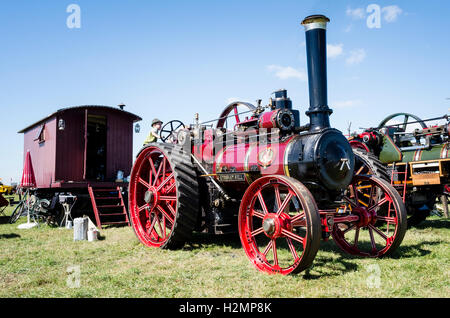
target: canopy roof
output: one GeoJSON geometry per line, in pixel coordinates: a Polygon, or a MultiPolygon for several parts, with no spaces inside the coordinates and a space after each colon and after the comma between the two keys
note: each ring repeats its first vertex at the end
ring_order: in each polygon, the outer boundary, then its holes
{"type": "Polygon", "coordinates": [[[127,115],[132,118],[133,122],[133,123],[142,120],[142,118],[134,114],[120,109],[120,108],[108,106],[96,105],[84,105],[80,106],[76,106],[68,107],[60,109],[53,113],[47,116],[19,131],[18,133],[24,133],[34,127],[41,124],[51,118],[61,113],[72,110],[83,109],[104,110],[104,111],[121,113],[122,114],[127,115]]]}

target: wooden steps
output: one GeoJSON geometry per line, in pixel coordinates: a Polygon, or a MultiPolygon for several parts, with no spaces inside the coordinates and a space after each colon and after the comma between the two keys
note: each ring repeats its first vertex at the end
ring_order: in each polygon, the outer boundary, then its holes
{"type": "Polygon", "coordinates": [[[97,225],[97,227],[101,229],[106,225],[130,225],[126,209],[121,191],[119,187],[113,188],[94,188],[88,185],[88,189],[97,225]]]}

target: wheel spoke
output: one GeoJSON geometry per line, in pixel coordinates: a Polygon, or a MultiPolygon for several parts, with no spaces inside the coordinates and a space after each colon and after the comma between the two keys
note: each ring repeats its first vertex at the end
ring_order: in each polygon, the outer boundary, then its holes
{"type": "Polygon", "coordinates": [[[406,128],[408,124],[409,116],[407,115],[405,115],[404,120],[403,127],[403,131],[406,132],[406,128]]]}
{"type": "Polygon", "coordinates": [[[235,119],[237,123],[240,123],[240,119],[238,113],[237,106],[234,106],[233,110],[234,110],[235,119]]]}
{"type": "Polygon", "coordinates": [[[139,207],[138,208],[138,212],[142,212],[142,210],[146,209],[148,206],[148,204],[144,204],[143,206],[139,207]]]}
{"type": "MultiPolygon", "coordinates": [[[[156,179],[156,169],[152,158],[150,157],[149,156],[149,161],[151,169],[150,176],[150,181],[153,186],[152,179],[152,175],[154,175],[156,179]]],[[[153,181],[154,183],[154,180],[153,181]]]]}
{"type": "Polygon", "coordinates": [[[172,224],[174,224],[174,220],[159,204],[157,207],[160,212],[161,212],[165,219],[166,219],[172,224]]]}
{"type": "Polygon", "coordinates": [[[287,237],[286,238],[287,242],[292,255],[294,259],[294,261],[298,261],[297,260],[299,257],[297,252],[295,248],[291,239],[287,237]]]}
{"type": "Polygon", "coordinates": [[[305,239],[296,234],[292,232],[282,228],[281,233],[282,234],[289,238],[299,242],[303,244],[304,240],[305,239]]]}
{"type": "Polygon", "coordinates": [[[266,214],[268,213],[268,212],[266,204],[262,196],[261,191],[259,191],[257,195],[261,205],[265,215],[266,214]]]}
{"type": "Polygon", "coordinates": [[[165,201],[176,201],[177,199],[177,197],[175,196],[160,196],[160,200],[165,201]]]}
{"type": "Polygon", "coordinates": [[[377,216],[377,220],[384,221],[390,223],[397,224],[397,218],[393,217],[377,216]]]}
{"type": "Polygon", "coordinates": [[[257,229],[252,232],[251,233],[252,236],[255,236],[264,232],[263,228],[261,227],[257,229]]]}
{"type": "Polygon", "coordinates": [[[369,211],[371,211],[381,206],[385,203],[389,201],[387,199],[386,197],[382,199],[373,205],[368,208],[369,211]]]}
{"type": "Polygon", "coordinates": [[[272,242],[272,248],[274,260],[274,266],[278,266],[278,258],[276,244],[276,240],[274,239],[272,240],[273,244],[272,242]]]}
{"type": "Polygon", "coordinates": [[[154,229],[154,227],[156,223],[156,214],[153,219],[149,228],[148,229],[148,234],[152,234],[154,229]]]}
{"type": "Polygon", "coordinates": [[[158,215],[155,214],[156,220],[161,234],[158,233],[158,236],[162,239],[166,238],[164,237],[166,236],[161,236],[164,235],[164,232],[162,228],[161,222],[158,215]]]}
{"type": "Polygon", "coordinates": [[[374,189],[373,185],[371,185],[370,189],[369,204],[368,203],[369,207],[372,201],[373,203],[374,199],[374,192],[373,194],[374,189]]]}
{"type": "Polygon", "coordinates": [[[140,177],[139,176],[139,181],[138,179],[139,183],[140,183],[146,187],[147,189],[150,188],[150,184],[145,181],[145,180],[140,177]]]}
{"type": "MultiPolygon", "coordinates": [[[[152,185],[155,186],[156,186],[159,178],[159,175],[161,171],[163,165],[164,164],[160,163],[157,171],[155,175],[155,178],[152,185]]],[[[165,158],[164,159],[165,161],[165,158]]]]}
{"type": "Polygon", "coordinates": [[[345,201],[353,207],[356,208],[354,207],[358,207],[358,205],[351,199],[347,196],[344,196],[343,199],[345,201]]]}
{"type": "Polygon", "coordinates": [[[348,228],[343,231],[342,230],[342,234],[345,234],[355,228],[356,226],[357,225],[353,224],[352,225],[348,227],[348,228]]]}
{"type": "Polygon", "coordinates": [[[264,214],[258,211],[254,210],[252,211],[252,215],[261,219],[265,218],[264,217],[264,214]]]}
{"type": "Polygon", "coordinates": [[[366,165],[362,165],[359,169],[355,174],[356,175],[362,174],[360,173],[364,170],[365,166],[366,165]]]}
{"type": "Polygon", "coordinates": [[[293,196],[293,194],[294,193],[290,192],[289,193],[279,208],[277,212],[277,215],[279,215],[283,212],[287,205],[290,201],[293,196]]]}
{"type": "Polygon", "coordinates": [[[263,253],[264,256],[268,256],[267,255],[269,251],[272,247],[273,243],[273,241],[271,240],[266,247],[263,253]]]}
{"type": "Polygon", "coordinates": [[[372,228],[370,227],[368,227],[370,239],[371,241],[372,251],[376,251],[376,246],[374,237],[372,228]]]}
{"type": "Polygon", "coordinates": [[[304,212],[300,212],[300,213],[292,218],[291,217],[291,222],[292,226],[296,227],[297,226],[304,226],[307,224],[303,224],[306,222],[302,222],[301,221],[305,220],[306,221],[305,217],[305,213],[304,212]],[[299,223],[300,221],[301,223],[299,223]]]}
{"type": "Polygon", "coordinates": [[[164,238],[168,237],[167,236],[166,220],[167,219],[163,217],[162,220],[163,225],[162,223],[162,225],[164,238]]]}
{"type": "Polygon", "coordinates": [[[354,242],[353,246],[354,245],[356,247],[358,243],[359,237],[360,228],[358,226],[355,231],[354,242]]]}
{"type": "Polygon", "coordinates": [[[166,203],[166,204],[173,216],[177,215],[176,214],[176,211],[175,210],[171,205],[166,203]]]}
{"type": "Polygon", "coordinates": [[[355,184],[351,184],[352,189],[355,200],[356,205],[357,204],[359,200],[358,197],[358,189],[355,184]]]}
{"type": "Polygon", "coordinates": [[[166,193],[170,193],[174,188],[176,185],[176,183],[174,182],[166,189],[166,193]]]}
{"type": "Polygon", "coordinates": [[[375,230],[375,233],[379,234],[383,239],[387,241],[388,237],[379,229],[370,224],[369,223],[369,228],[373,230],[374,232],[375,230]]]}
{"type": "Polygon", "coordinates": [[[164,181],[160,183],[161,184],[157,187],[157,191],[160,191],[169,180],[170,182],[170,179],[174,177],[174,173],[172,172],[164,181]]]}
{"type": "Polygon", "coordinates": [[[274,184],[275,197],[276,199],[277,207],[279,210],[282,204],[280,196],[279,186],[278,184],[274,184]]]}
{"type": "Polygon", "coordinates": [[[368,204],[367,204],[361,200],[358,199],[358,202],[363,205],[363,206],[368,207],[368,204]]]}

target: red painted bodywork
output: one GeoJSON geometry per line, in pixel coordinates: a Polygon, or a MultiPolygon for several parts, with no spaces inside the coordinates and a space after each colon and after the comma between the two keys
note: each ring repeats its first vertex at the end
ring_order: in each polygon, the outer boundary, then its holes
{"type": "MultiPolygon", "coordinates": [[[[212,165],[211,173],[215,179],[224,183],[226,187],[232,187],[238,189],[245,189],[257,177],[267,175],[287,175],[286,164],[287,166],[286,150],[290,142],[297,138],[293,136],[281,141],[278,135],[267,142],[256,141],[258,134],[261,133],[261,129],[254,130],[250,129],[246,132],[242,132],[242,136],[237,132],[235,132],[237,139],[229,145],[223,147],[219,144],[218,139],[219,130],[208,129],[203,132],[202,143],[193,145],[192,153],[202,162],[212,165]],[[221,178],[221,174],[225,174],[230,171],[235,174],[244,175],[244,179],[228,180],[221,178]],[[255,137],[254,141],[251,140],[255,137]]],[[[270,134],[270,129],[264,129],[264,132],[270,134]]]]}
{"type": "Polygon", "coordinates": [[[35,174],[36,186],[39,187],[51,187],[51,185],[55,179],[56,148],[56,118],[49,118],[39,124],[29,128],[24,133],[24,163],[25,161],[25,156],[29,150],[33,162],[33,166],[35,174]],[[44,132],[45,142],[39,143],[39,141],[35,140],[43,124],[45,124],[44,132]]]}
{"type": "Polygon", "coordinates": [[[350,140],[349,142],[352,148],[362,149],[368,152],[370,151],[370,150],[367,145],[362,142],[358,140],[350,140]]]}
{"type": "Polygon", "coordinates": [[[24,134],[24,154],[29,150],[32,157],[36,180],[37,188],[50,188],[87,186],[88,183],[95,183],[95,180],[86,180],[85,175],[85,168],[86,162],[85,149],[86,141],[85,136],[86,114],[106,116],[107,129],[106,160],[106,172],[105,183],[115,184],[116,175],[118,170],[122,170],[125,176],[129,175],[132,166],[133,156],[132,152],[133,142],[133,123],[142,120],[138,116],[119,109],[105,106],[80,106],[60,110],[18,132],[24,134]],[[44,123],[44,142],[39,142],[36,138],[44,123]],[[58,123],[61,118],[65,123],[64,130],[58,130],[58,123]]]}
{"type": "Polygon", "coordinates": [[[274,142],[269,144],[251,143],[242,143],[226,147],[216,155],[213,167],[213,173],[228,171],[245,172],[258,170],[260,175],[285,175],[285,154],[287,146],[293,137],[290,138],[281,142],[274,142]]]}
{"type": "Polygon", "coordinates": [[[258,127],[260,128],[264,128],[269,129],[278,127],[277,126],[276,121],[276,117],[280,109],[279,109],[272,111],[263,113],[259,119],[258,123],[258,127]]]}

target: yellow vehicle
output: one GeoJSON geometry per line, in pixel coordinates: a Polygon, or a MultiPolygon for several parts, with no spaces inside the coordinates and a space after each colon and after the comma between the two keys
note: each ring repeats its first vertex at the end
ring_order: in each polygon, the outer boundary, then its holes
{"type": "Polygon", "coordinates": [[[12,186],[4,185],[1,181],[0,183],[0,194],[10,195],[14,193],[14,187],[12,186]]]}

